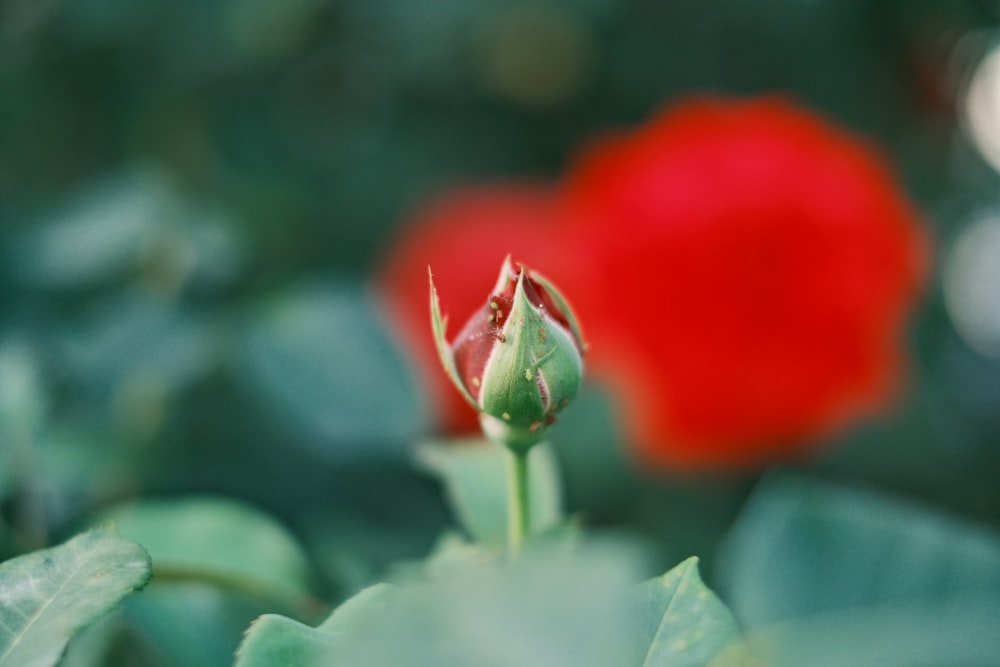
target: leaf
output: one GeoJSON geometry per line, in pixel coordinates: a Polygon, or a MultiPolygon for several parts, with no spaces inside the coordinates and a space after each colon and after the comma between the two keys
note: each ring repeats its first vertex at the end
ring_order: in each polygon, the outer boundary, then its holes
{"type": "Polygon", "coordinates": [[[0,341],[0,500],[4,500],[8,488],[12,487],[25,466],[23,462],[31,459],[32,445],[45,420],[48,406],[41,380],[41,374],[34,348],[19,337],[10,337],[0,341]]]}
{"type": "Polygon", "coordinates": [[[84,533],[59,546],[25,555],[0,564],[0,667],[45,667],[56,663],[70,638],[80,629],[104,615],[127,594],[144,586],[150,577],[150,557],[140,545],[120,538],[112,528],[103,526],[84,533]]]}
{"type": "Polygon", "coordinates": [[[406,446],[424,430],[427,412],[421,392],[402,353],[395,344],[364,291],[354,284],[311,284],[286,293],[266,307],[251,313],[243,329],[245,338],[238,357],[238,367],[254,395],[278,422],[303,436],[301,442],[333,460],[382,459],[404,456],[406,446]]]}
{"type": "Polygon", "coordinates": [[[377,622],[381,613],[385,610],[395,594],[396,588],[390,584],[378,583],[362,590],[337,608],[318,628],[323,632],[342,637],[357,633],[362,628],[373,622],[377,622]]]}
{"type": "Polygon", "coordinates": [[[77,193],[65,198],[29,225],[24,233],[14,239],[13,250],[6,258],[16,277],[34,287],[79,289],[119,278],[141,268],[155,268],[145,277],[153,277],[161,287],[175,287],[186,282],[194,282],[200,286],[213,286],[230,280],[242,265],[244,251],[235,233],[236,222],[232,212],[220,203],[192,198],[174,185],[168,173],[148,166],[125,168],[90,183],[77,193]]]}
{"type": "Polygon", "coordinates": [[[222,498],[193,497],[176,500],[148,500],[118,507],[109,513],[124,535],[143,542],[152,556],[155,569],[154,585],[139,599],[127,601],[125,618],[133,628],[157,630],[146,637],[147,648],[168,664],[203,667],[229,663],[247,624],[264,611],[276,610],[301,616],[314,612],[307,583],[309,568],[307,559],[294,537],[272,517],[242,503],[222,498]]]}
{"type": "Polygon", "coordinates": [[[621,664],[651,666],[662,665],[672,667],[702,667],[739,638],[736,622],[727,608],[704,584],[698,575],[697,557],[691,557],[661,576],[643,583],[633,589],[626,601],[627,614],[630,620],[630,637],[634,638],[633,653],[621,664]]]}
{"type": "Polygon", "coordinates": [[[254,621],[248,630],[237,652],[236,667],[281,667],[287,665],[297,665],[304,666],[313,664],[334,649],[332,637],[316,629],[284,616],[273,614],[265,614],[254,621]]]}
{"type": "Polygon", "coordinates": [[[28,228],[29,233],[20,239],[9,261],[19,276],[27,282],[47,287],[79,287],[101,281],[138,265],[144,245],[169,218],[176,196],[163,173],[147,169],[127,169],[92,183],[74,196],[70,197],[28,228]]]}
{"type": "Polygon", "coordinates": [[[752,497],[723,547],[721,581],[737,616],[759,623],[885,604],[930,604],[957,603],[980,595],[1000,596],[1000,534],[876,494],[777,474],[765,479],[752,497]]]}
{"type": "MultiPolygon", "coordinates": [[[[124,625],[122,612],[120,608],[114,610],[100,619],[82,629],[71,639],[58,663],[59,667],[94,667],[112,664],[109,659],[116,643],[121,641],[123,637],[124,625]]],[[[141,597],[147,596],[145,591],[141,597]]]]}
{"type": "Polygon", "coordinates": [[[283,667],[287,665],[311,665],[328,658],[337,650],[338,641],[342,642],[377,623],[380,615],[389,603],[395,591],[394,587],[383,582],[362,590],[339,607],[316,629],[283,616],[269,614],[262,616],[251,625],[237,653],[236,667],[283,667]]]}
{"type": "Polygon", "coordinates": [[[204,316],[179,307],[170,301],[138,293],[128,293],[106,301],[86,318],[79,320],[64,328],[58,339],[59,362],[75,375],[82,386],[105,393],[137,393],[146,386],[152,385],[164,392],[176,391],[191,385],[207,372],[215,361],[215,342],[207,320],[204,316]]]}
{"type": "Polygon", "coordinates": [[[1000,616],[1000,601],[971,600],[957,606],[891,605],[820,614],[757,627],[746,633],[746,643],[761,660],[760,664],[775,667],[919,667],[943,665],[962,667],[983,667],[995,665],[1000,654],[1000,634],[995,630],[1000,616]]]}
{"type": "Polygon", "coordinates": [[[248,625],[263,613],[274,611],[296,615],[293,611],[283,605],[234,591],[221,589],[208,583],[177,581],[162,582],[154,575],[153,583],[143,594],[125,601],[123,618],[127,623],[131,635],[140,640],[141,651],[150,657],[138,663],[182,667],[216,667],[230,664],[248,625]]]}
{"type": "Polygon", "coordinates": [[[279,619],[263,618],[249,630],[236,667],[271,667],[303,663],[281,662],[303,657],[316,659],[313,666],[360,665],[367,667],[464,667],[468,665],[544,665],[548,667],[603,667],[628,664],[621,661],[629,628],[620,607],[622,593],[635,581],[643,559],[632,543],[592,539],[573,551],[536,544],[511,564],[495,558],[450,569],[448,578],[408,579],[392,588],[372,587],[351,599],[318,628],[312,629],[279,619]]]}
{"type": "Polygon", "coordinates": [[[45,420],[48,406],[41,378],[42,374],[36,350],[25,340],[18,337],[11,337],[0,341],[0,442],[5,443],[9,440],[34,436],[40,429],[45,420]]]}
{"type": "Polygon", "coordinates": [[[762,481],[724,546],[720,564],[720,581],[756,652],[770,664],[799,667],[920,664],[977,665],[994,663],[998,644],[994,621],[1000,613],[1000,534],[884,496],[778,474],[762,481]],[[976,658],[992,653],[994,660],[976,658]]]}
{"type": "MultiPolygon", "coordinates": [[[[506,543],[507,527],[507,489],[508,453],[503,447],[485,439],[471,439],[441,443],[424,443],[418,451],[418,461],[442,480],[450,503],[464,529],[480,544],[499,547],[506,543]]],[[[529,481],[532,530],[536,532],[551,528],[562,519],[561,500],[562,492],[554,452],[546,442],[532,448],[529,454],[529,481]]]]}
{"type": "Polygon", "coordinates": [[[158,583],[176,579],[200,579],[239,591],[294,603],[309,593],[307,582],[309,568],[307,559],[295,539],[276,521],[263,513],[239,502],[220,498],[194,497],[181,500],[148,500],[118,507],[108,514],[123,535],[144,544],[154,560],[158,583]]]}

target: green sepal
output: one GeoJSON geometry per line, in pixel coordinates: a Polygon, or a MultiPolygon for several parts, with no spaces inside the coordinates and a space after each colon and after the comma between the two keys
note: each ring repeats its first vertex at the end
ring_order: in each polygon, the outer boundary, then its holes
{"type": "Polygon", "coordinates": [[[580,345],[582,351],[586,347],[582,333],[582,330],[574,314],[573,309],[557,288],[544,276],[535,271],[532,271],[532,279],[543,287],[562,315],[566,318],[569,323],[571,331],[580,345]]]}
{"type": "Polygon", "coordinates": [[[430,289],[430,303],[433,335],[440,360],[446,373],[461,394],[474,409],[479,410],[479,406],[474,398],[465,386],[459,374],[451,348],[446,340],[446,330],[448,318],[442,316],[438,296],[433,281],[432,270],[428,265],[428,273],[430,289]]]}

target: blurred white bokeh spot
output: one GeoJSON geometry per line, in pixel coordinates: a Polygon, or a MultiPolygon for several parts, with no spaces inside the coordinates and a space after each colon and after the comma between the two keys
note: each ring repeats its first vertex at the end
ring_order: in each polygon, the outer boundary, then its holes
{"type": "Polygon", "coordinates": [[[970,347],[989,357],[1000,358],[1000,211],[976,221],[963,231],[950,250],[944,266],[944,293],[947,310],[957,330],[970,347]]]}
{"type": "Polygon", "coordinates": [[[981,60],[975,71],[970,82],[965,102],[965,113],[969,131],[973,140],[981,154],[996,170],[1000,171],[1000,47],[996,47],[981,60]]]}

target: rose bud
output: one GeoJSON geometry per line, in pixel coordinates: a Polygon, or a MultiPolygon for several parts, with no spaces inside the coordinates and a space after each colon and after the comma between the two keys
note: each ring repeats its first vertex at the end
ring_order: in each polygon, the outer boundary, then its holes
{"type": "Polygon", "coordinates": [[[543,439],[545,429],[555,421],[555,415],[576,395],[582,376],[582,339],[579,327],[565,299],[547,279],[521,265],[513,265],[508,257],[504,262],[496,285],[482,309],[474,314],[450,344],[445,337],[447,318],[442,317],[437,294],[431,278],[431,306],[433,330],[440,358],[448,375],[463,396],[480,414],[481,425],[487,435],[515,449],[526,449],[543,439]]]}

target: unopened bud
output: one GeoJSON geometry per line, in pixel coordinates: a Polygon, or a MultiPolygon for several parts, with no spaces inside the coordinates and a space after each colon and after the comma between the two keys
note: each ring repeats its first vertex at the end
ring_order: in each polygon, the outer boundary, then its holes
{"type": "Polygon", "coordinates": [[[503,264],[498,281],[483,307],[470,318],[454,340],[449,343],[445,337],[446,319],[441,317],[437,294],[431,281],[432,323],[440,357],[449,376],[466,399],[480,412],[483,429],[490,436],[512,447],[529,447],[542,439],[544,430],[555,421],[555,415],[569,403],[576,394],[581,381],[583,344],[579,327],[565,299],[547,279],[521,265],[513,265],[508,258],[503,264]]]}

